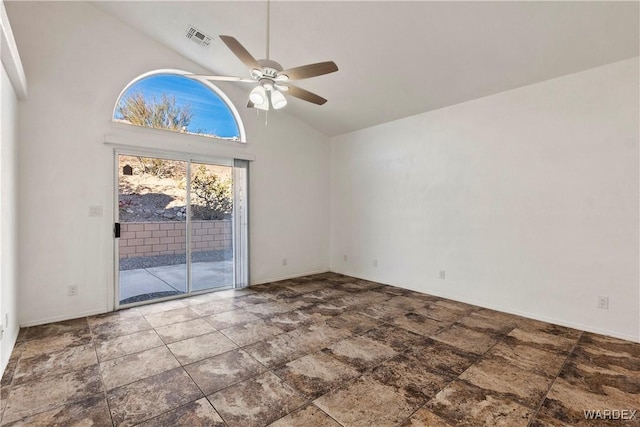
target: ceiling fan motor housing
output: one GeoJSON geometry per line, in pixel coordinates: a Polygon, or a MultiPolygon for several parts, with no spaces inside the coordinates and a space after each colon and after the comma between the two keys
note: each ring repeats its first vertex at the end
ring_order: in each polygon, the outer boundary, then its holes
{"type": "Polygon", "coordinates": [[[282,66],[277,62],[272,60],[266,59],[262,59],[257,61],[263,68],[263,73],[266,74],[269,72],[274,73],[271,77],[275,78],[279,72],[283,70],[282,66]]]}
{"type": "Polygon", "coordinates": [[[267,90],[269,91],[273,89],[274,85],[274,81],[272,79],[265,77],[258,79],[259,84],[267,90]]]}

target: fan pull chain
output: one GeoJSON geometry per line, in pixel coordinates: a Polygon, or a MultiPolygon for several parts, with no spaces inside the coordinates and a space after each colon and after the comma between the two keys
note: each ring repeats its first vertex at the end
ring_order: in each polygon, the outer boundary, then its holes
{"type": "MultiPolygon", "coordinates": [[[[265,111],[265,126],[269,125],[268,124],[268,111],[269,110],[265,111]]],[[[259,109],[255,109],[256,113],[256,118],[259,119],[260,111],[259,109]]]]}

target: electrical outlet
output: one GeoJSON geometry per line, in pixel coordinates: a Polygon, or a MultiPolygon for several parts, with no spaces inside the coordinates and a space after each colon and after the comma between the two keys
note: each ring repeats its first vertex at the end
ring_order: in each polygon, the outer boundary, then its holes
{"type": "Polygon", "coordinates": [[[68,287],[68,296],[74,296],[78,295],[78,289],[77,285],[72,285],[68,287]]]}
{"type": "Polygon", "coordinates": [[[378,260],[376,259],[374,259],[372,263],[373,267],[377,267],[378,265],[378,260]]]}
{"type": "Polygon", "coordinates": [[[286,258],[283,258],[282,260],[282,264],[283,266],[287,266],[287,262],[288,262],[286,258]]]}
{"type": "Polygon", "coordinates": [[[440,270],[439,274],[439,278],[442,280],[445,280],[446,276],[446,271],[444,270],[440,270]]]}
{"type": "Polygon", "coordinates": [[[608,297],[604,296],[599,296],[598,299],[598,303],[597,307],[601,309],[608,309],[609,301],[608,297]]]}

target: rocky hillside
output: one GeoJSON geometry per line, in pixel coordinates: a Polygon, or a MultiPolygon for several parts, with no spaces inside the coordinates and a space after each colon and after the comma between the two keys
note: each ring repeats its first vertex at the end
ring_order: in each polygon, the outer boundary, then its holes
{"type": "MultiPolygon", "coordinates": [[[[157,159],[149,159],[130,156],[120,156],[119,169],[119,206],[120,222],[182,221],[186,220],[186,163],[180,161],[162,160],[160,164],[157,159]],[[125,166],[130,166],[132,175],[125,174],[125,166]]],[[[206,165],[207,172],[228,179],[231,174],[231,168],[219,166],[206,165]]],[[[203,203],[197,196],[192,195],[192,204],[195,212],[201,212],[203,203]]]]}

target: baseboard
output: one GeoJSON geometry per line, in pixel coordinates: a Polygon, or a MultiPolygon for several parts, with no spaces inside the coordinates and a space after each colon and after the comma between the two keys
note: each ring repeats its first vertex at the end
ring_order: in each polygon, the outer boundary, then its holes
{"type": "MultiPolygon", "coordinates": [[[[484,302],[445,293],[429,292],[428,295],[431,295],[503,312],[545,322],[612,337],[634,342],[640,343],[640,337],[624,334],[618,332],[605,329],[597,328],[575,322],[571,322],[539,315],[540,314],[533,313],[502,307],[498,305],[489,305],[484,302]]],[[[74,314],[70,316],[60,316],[24,322],[20,322],[20,327],[28,327],[68,320],[100,314],[107,313],[107,309],[100,309],[74,314]]],[[[284,280],[332,271],[325,269],[277,277],[251,282],[251,285],[256,285],[284,280]]],[[[335,273],[392,286],[399,287],[417,292],[424,293],[422,290],[414,289],[408,286],[399,285],[398,283],[387,283],[371,277],[340,272],[335,273]]]]}
{"type": "MultiPolygon", "coordinates": [[[[535,313],[511,309],[496,305],[492,306],[486,304],[486,303],[465,298],[460,298],[457,296],[445,294],[429,293],[432,295],[474,305],[481,307],[490,309],[531,319],[580,330],[630,341],[640,343],[640,337],[624,334],[614,331],[593,327],[579,323],[562,320],[540,315],[535,313]]],[[[421,291],[410,289],[419,292],[421,291]]]]}
{"type": "Polygon", "coordinates": [[[250,286],[268,283],[285,280],[317,274],[325,273],[331,271],[328,269],[321,269],[323,270],[311,271],[313,272],[298,273],[291,275],[284,276],[266,279],[261,279],[257,281],[252,281],[250,286]]]}
{"type": "MultiPolygon", "coordinates": [[[[20,327],[28,327],[57,322],[74,319],[106,313],[110,311],[106,309],[94,310],[72,314],[67,316],[57,316],[49,318],[40,319],[23,322],[20,323],[20,327]]],[[[316,274],[328,272],[328,269],[323,269],[321,270],[302,273],[298,273],[291,275],[252,282],[251,285],[255,285],[300,277],[316,274]]]]}
{"type": "Polygon", "coordinates": [[[76,313],[66,316],[59,316],[23,322],[20,323],[20,327],[29,327],[41,325],[51,323],[69,320],[85,317],[101,314],[107,313],[108,311],[105,307],[105,309],[96,310],[92,310],[84,312],[76,313]]]}
{"type": "MultiPolygon", "coordinates": [[[[624,334],[618,332],[605,329],[597,328],[575,322],[566,321],[539,315],[539,314],[506,308],[498,305],[489,305],[484,302],[445,293],[431,292],[427,294],[477,306],[502,312],[562,326],[621,339],[633,342],[640,343],[640,336],[636,336],[624,334]]],[[[393,286],[399,287],[421,293],[426,293],[426,292],[406,286],[400,285],[396,283],[386,283],[376,279],[364,276],[348,274],[347,273],[335,272],[347,276],[393,286]]]]}

